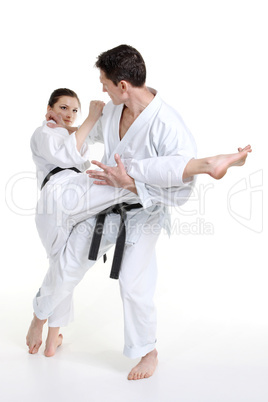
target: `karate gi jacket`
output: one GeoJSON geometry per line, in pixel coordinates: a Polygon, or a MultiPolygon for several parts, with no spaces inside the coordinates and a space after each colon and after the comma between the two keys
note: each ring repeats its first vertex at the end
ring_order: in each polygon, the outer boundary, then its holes
{"type": "Polygon", "coordinates": [[[100,142],[104,143],[104,155],[101,162],[110,166],[115,166],[114,154],[118,152],[130,176],[134,178],[140,202],[144,208],[140,211],[128,212],[128,217],[127,243],[136,243],[140,232],[137,228],[141,228],[148,218],[150,213],[159,213],[159,224],[166,228],[170,232],[170,216],[167,205],[181,205],[185,203],[191,194],[194,178],[189,179],[185,184],[182,177],[185,166],[189,160],[196,157],[196,145],[193,137],[180,116],[178,112],[164,102],[156,91],[150,88],[151,92],[155,95],[153,99],[132,124],[121,141],[119,135],[119,126],[124,105],[114,105],[111,101],[104,107],[102,116],[91,132],[88,139],[88,143],[100,142]]]}

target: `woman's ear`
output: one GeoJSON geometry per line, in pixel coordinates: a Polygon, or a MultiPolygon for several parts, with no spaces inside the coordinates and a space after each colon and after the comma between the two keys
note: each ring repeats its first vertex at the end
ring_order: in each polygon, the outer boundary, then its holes
{"type": "Polygon", "coordinates": [[[50,105],[48,105],[47,108],[47,112],[51,111],[52,109],[50,105]]]}

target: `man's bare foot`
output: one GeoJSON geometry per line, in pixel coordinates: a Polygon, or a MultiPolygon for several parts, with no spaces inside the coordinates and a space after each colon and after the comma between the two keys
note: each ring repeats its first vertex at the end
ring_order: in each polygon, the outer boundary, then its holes
{"type": "Polygon", "coordinates": [[[63,338],[62,334],[59,334],[59,327],[49,327],[48,333],[46,341],[46,345],[44,353],[46,357],[53,357],[57,349],[62,343],[63,338]]]}
{"type": "Polygon", "coordinates": [[[43,325],[45,324],[46,320],[41,320],[37,318],[35,314],[34,313],[34,317],[29,328],[26,338],[26,343],[29,348],[29,353],[32,354],[36,354],[38,351],[42,343],[42,337],[43,325]]]}
{"type": "Polygon", "coordinates": [[[146,355],[146,356],[142,357],[141,361],[132,369],[128,376],[128,380],[137,380],[141,379],[148,378],[153,375],[157,366],[158,362],[158,353],[156,349],[154,349],[154,350],[146,355]]]}
{"type": "Polygon", "coordinates": [[[232,166],[240,166],[244,165],[244,164],[249,152],[253,151],[252,150],[250,145],[246,146],[248,147],[242,148],[238,148],[239,152],[234,154],[220,155],[214,157],[208,158],[207,157],[208,167],[208,171],[207,173],[211,176],[216,179],[221,179],[226,173],[228,169],[232,166]]]}

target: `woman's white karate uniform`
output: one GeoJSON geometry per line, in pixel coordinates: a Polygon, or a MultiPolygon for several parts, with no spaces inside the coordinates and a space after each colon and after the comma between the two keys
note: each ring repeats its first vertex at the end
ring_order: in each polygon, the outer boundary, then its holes
{"type": "MultiPolygon", "coordinates": [[[[127,239],[119,278],[120,288],[124,311],[124,331],[125,339],[124,354],[132,359],[143,356],[155,348],[156,338],[156,312],[153,300],[157,275],[155,248],[161,229],[169,219],[166,205],[181,205],[186,202],[192,190],[191,183],[183,184],[182,175],[185,166],[190,159],[196,156],[196,149],[194,140],[178,114],[157,96],[134,122],[122,140],[120,142],[118,129],[123,105],[117,106],[109,103],[104,109],[102,118],[93,131],[90,141],[102,137],[105,145],[103,163],[114,166],[114,154],[118,153],[130,173],[136,180],[136,185],[140,200],[145,209],[128,212],[127,224],[127,239]],[[151,178],[155,186],[151,186],[139,180],[145,180],[153,168],[154,172],[151,178]],[[170,172],[165,171],[165,160],[157,157],[167,157],[170,172]]],[[[56,258],[50,259],[50,269],[34,301],[34,310],[39,319],[48,318],[49,326],[66,326],[72,317],[72,297],[74,288],[94,262],[88,261],[87,256],[95,220],[91,218],[76,225],[68,239],[65,248],[60,250],[56,258]]],[[[116,235],[111,228],[119,227],[119,216],[111,214],[106,220],[99,256],[105,253],[114,243],[116,235]]]]}
{"type": "MultiPolygon", "coordinates": [[[[138,200],[135,195],[125,190],[111,187],[99,187],[93,184],[93,180],[89,178],[86,174],[81,174],[69,169],[57,173],[50,178],[41,191],[39,200],[36,209],[36,224],[39,235],[49,257],[55,255],[65,244],[68,237],[73,227],[78,223],[92,216],[123,199],[125,201],[138,200]]],[[[36,165],[38,182],[40,189],[44,179],[55,167],[65,168],[74,167],[82,172],[90,166],[89,160],[89,148],[87,143],[84,143],[79,153],[76,147],[76,140],[75,133],[70,135],[66,129],[62,128],[49,128],[46,121],[35,131],[31,139],[31,147],[33,159],[36,165]]]]}

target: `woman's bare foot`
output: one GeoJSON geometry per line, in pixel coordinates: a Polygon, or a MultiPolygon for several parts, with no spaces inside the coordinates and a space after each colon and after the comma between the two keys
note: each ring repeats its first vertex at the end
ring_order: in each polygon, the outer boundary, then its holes
{"type": "Polygon", "coordinates": [[[195,175],[202,174],[208,174],[215,179],[221,179],[226,173],[228,169],[232,166],[241,166],[245,163],[248,153],[252,151],[251,146],[249,145],[244,148],[238,148],[239,153],[232,154],[220,155],[198,159],[191,159],[185,167],[183,174],[183,181],[195,175]]]}
{"type": "Polygon", "coordinates": [[[59,327],[49,327],[48,333],[46,341],[46,345],[44,353],[46,357],[53,357],[57,349],[62,343],[63,338],[62,334],[59,334],[59,327]]]}
{"type": "Polygon", "coordinates": [[[146,355],[146,356],[142,357],[141,361],[132,369],[128,376],[128,380],[137,380],[141,379],[148,378],[153,375],[157,366],[158,362],[158,353],[156,349],[154,349],[154,350],[146,355]]]}
{"type": "Polygon", "coordinates": [[[249,152],[253,151],[252,150],[250,145],[246,146],[248,147],[242,148],[238,148],[239,152],[234,154],[220,155],[209,158],[207,158],[208,168],[207,173],[215,179],[221,179],[226,173],[228,169],[232,166],[240,166],[244,165],[244,164],[249,152]]]}
{"type": "Polygon", "coordinates": [[[38,351],[42,343],[42,337],[43,325],[45,324],[46,320],[41,320],[37,318],[35,314],[34,313],[34,317],[29,328],[26,338],[26,343],[29,348],[29,353],[32,354],[36,354],[38,351]]]}

